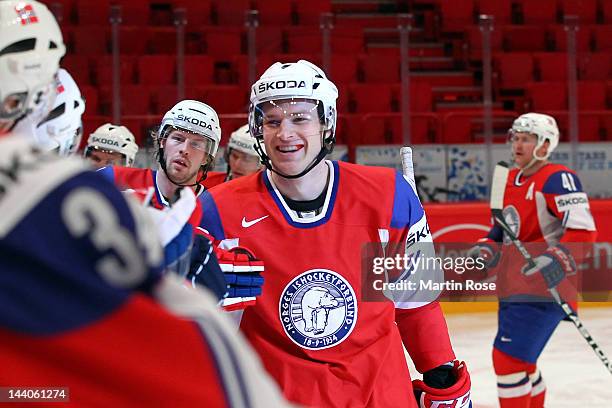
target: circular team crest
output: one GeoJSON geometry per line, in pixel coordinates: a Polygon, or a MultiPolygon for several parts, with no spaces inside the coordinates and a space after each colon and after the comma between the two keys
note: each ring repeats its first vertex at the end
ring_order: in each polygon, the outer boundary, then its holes
{"type": "MultiPolygon", "coordinates": [[[[510,228],[513,232],[516,237],[518,237],[520,233],[520,218],[519,214],[517,210],[514,206],[510,205],[510,206],[504,208],[502,212],[505,221],[510,228]]],[[[503,241],[505,245],[510,245],[511,241],[504,232],[503,237],[503,241]]]]}
{"type": "Polygon", "coordinates": [[[349,337],[357,321],[357,300],[353,289],[346,279],[335,272],[324,269],[314,269],[305,272],[294,278],[284,289],[279,299],[279,316],[285,332],[290,339],[299,346],[307,349],[316,350],[334,347],[349,337]]]}

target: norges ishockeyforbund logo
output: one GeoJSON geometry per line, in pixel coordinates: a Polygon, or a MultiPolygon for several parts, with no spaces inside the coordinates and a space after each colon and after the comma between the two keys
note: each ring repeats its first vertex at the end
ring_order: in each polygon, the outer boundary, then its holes
{"type": "Polygon", "coordinates": [[[357,302],[355,293],[348,281],[337,273],[326,269],[314,269],[305,272],[294,278],[284,289],[279,300],[279,316],[286,334],[295,343],[301,347],[312,350],[326,349],[338,345],[350,335],[357,321],[357,302]]]}

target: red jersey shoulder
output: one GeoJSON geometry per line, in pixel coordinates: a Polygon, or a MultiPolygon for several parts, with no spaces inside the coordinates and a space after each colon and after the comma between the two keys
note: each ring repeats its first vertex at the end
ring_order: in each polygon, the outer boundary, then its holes
{"type": "Polygon", "coordinates": [[[130,188],[135,189],[149,187],[153,186],[153,171],[150,169],[123,167],[113,167],[113,170],[115,178],[115,183],[121,188],[130,188]]]}
{"type": "Polygon", "coordinates": [[[224,183],[227,175],[227,173],[223,172],[208,172],[206,178],[202,184],[203,184],[206,189],[210,189],[220,184],[224,183]]]}

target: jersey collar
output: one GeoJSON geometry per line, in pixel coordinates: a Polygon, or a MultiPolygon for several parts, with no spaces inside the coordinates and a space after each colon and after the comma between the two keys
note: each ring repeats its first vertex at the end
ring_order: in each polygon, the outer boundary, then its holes
{"type": "Polygon", "coordinates": [[[325,162],[328,166],[330,170],[330,179],[327,185],[327,190],[322,210],[319,214],[311,218],[300,218],[294,211],[289,208],[282,195],[275,185],[271,177],[271,172],[268,170],[262,173],[264,183],[270,195],[283,215],[286,221],[291,225],[298,228],[312,228],[326,223],[331,217],[335,203],[339,181],[339,168],[338,163],[326,160],[325,162]]]}

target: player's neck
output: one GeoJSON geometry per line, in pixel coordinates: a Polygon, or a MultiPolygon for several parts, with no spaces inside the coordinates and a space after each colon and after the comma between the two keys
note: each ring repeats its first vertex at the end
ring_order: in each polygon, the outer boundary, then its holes
{"type": "Polygon", "coordinates": [[[522,176],[527,177],[528,177],[534,174],[538,171],[543,167],[549,163],[547,160],[538,160],[532,165],[522,170],[522,176]]]}
{"type": "MultiPolygon", "coordinates": [[[[161,194],[168,200],[172,201],[176,196],[176,192],[181,187],[173,183],[169,180],[167,175],[162,171],[158,171],[156,177],[157,186],[161,194]]],[[[196,183],[195,180],[188,182],[187,185],[196,183]]]]}
{"type": "Polygon", "coordinates": [[[270,172],[275,185],[282,195],[296,201],[308,201],[316,199],[322,193],[326,186],[329,175],[329,167],[324,159],[319,163],[310,171],[305,175],[297,179],[290,179],[284,178],[273,172],[270,172]]]}

